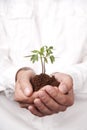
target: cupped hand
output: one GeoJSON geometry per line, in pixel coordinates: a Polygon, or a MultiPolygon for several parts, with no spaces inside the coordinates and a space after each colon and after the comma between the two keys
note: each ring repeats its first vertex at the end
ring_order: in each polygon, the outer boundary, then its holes
{"type": "Polygon", "coordinates": [[[49,85],[45,86],[40,90],[38,92],[38,96],[34,99],[34,103],[33,105],[29,105],[28,109],[32,112],[31,113],[37,116],[41,116],[42,118],[42,116],[51,115],[55,113],[61,112],[66,110],[68,107],[73,105],[74,101],[73,85],[73,81],[71,77],[72,76],[66,75],[68,74],[59,73],[55,73],[52,75],[54,75],[56,79],[60,82],[60,84],[58,88],[56,87],[57,86],[53,87],[49,85]]]}
{"type": "Polygon", "coordinates": [[[23,69],[21,70],[17,73],[17,79],[15,85],[15,91],[14,98],[18,103],[19,101],[20,105],[25,107],[29,106],[29,102],[30,104],[33,103],[34,98],[36,94],[33,94],[35,95],[30,98],[28,98],[32,95],[33,91],[33,88],[30,82],[31,78],[33,78],[35,75],[35,73],[31,70],[30,69],[28,70],[23,69]]]}

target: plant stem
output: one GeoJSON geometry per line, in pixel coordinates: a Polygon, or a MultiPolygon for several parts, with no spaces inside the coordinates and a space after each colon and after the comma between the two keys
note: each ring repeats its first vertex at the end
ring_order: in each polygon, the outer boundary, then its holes
{"type": "Polygon", "coordinates": [[[43,61],[42,57],[40,57],[42,69],[42,73],[44,73],[43,68],[43,61]]]}
{"type": "Polygon", "coordinates": [[[43,71],[44,75],[46,70],[45,69],[45,59],[43,59],[43,71]]]}

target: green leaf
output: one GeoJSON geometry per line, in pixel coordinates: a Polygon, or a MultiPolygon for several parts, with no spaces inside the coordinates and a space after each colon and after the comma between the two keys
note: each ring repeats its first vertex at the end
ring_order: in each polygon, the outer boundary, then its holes
{"type": "Polygon", "coordinates": [[[42,52],[43,53],[45,49],[44,47],[45,46],[41,47],[40,52],[42,52]]]}
{"type": "Polygon", "coordinates": [[[33,50],[32,53],[37,53],[38,55],[39,51],[37,50],[33,50]]]}
{"type": "Polygon", "coordinates": [[[53,52],[52,51],[53,47],[51,46],[49,47],[47,47],[46,50],[46,55],[47,57],[51,55],[53,52]]]}
{"type": "Polygon", "coordinates": [[[50,46],[49,49],[53,50],[53,46],[50,46]]]}
{"type": "Polygon", "coordinates": [[[43,47],[41,47],[39,52],[40,56],[43,56],[45,51],[44,45],[43,47]]]}
{"type": "MultiPolygon", "coordinates": [[[[33,63],[39,60],[40,60],[42,66],[42,70],[46,70],[45,69],[45,63],[48,63],[48,60],[50,60],[52,64],[55,60],[55,57],[53,55],[53,46],[49,46],[49,47],[45,45],[46,46],[42,46],[39,50],[34,50],[32,51],[32,55],[25,56],[25,57],[29,57],[32,62],[33,63]],[[44,67],[43,65],[44,63],[44,67]]],[[[43,71],[43,72],[44,72],[45,71],[43,71]]]]}
{"type": "Polygon", "coordinates": [[[55,60],[55,57],[52,55],[51,54],[50,59],[50,60],[52,64],[55,60]]]}
{"type": "Polygon", "coordinates": [[[32,55],[30,60],[34,63],[34,62],[38,61],[38,55],[32,55]]]}

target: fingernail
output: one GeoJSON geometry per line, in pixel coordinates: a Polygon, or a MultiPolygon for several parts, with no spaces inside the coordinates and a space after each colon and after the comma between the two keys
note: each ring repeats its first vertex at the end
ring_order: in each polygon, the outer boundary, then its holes
{"type": "Polygon", "coordinates": [[[28,110],[32,110],[32,106],[30,106],[32,105],[28,106],[28,110]]]}
{"type": "Polygon", "coordinates": [[[31,95],[30,94],[29,86],[28,88],[27,86],[24,90],[24,94],[27,96],[31,95]]]}
{"type": "Polygon", "coordinates": [[[62,84],[64,85],[60,85],[59,87],[59,90],[63,93],[67,93],[68,91],[68,90],[66,86],[67,85],[62,84]]]}

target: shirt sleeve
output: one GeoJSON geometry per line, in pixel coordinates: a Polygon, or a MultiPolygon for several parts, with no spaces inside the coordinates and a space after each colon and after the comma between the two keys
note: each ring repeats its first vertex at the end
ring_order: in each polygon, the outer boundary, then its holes
{"type": "Polygon", "coordinates": [[[81,55],[82,55],[82,61],[81,62],[70,66],[65,72],[70,75],[71,75],[71,76],[73,79],[73,86],[75,91],[78,92],[83,93],[87,93],[87,43],[85,43],[84,48],[84,49],[81,55]]]}
{"type": "Polygon", "coordinates": [[[1,47],[0,45],[0,92],[3,91],[4,91],[7,97],[8,97],[14,93],[15,87],[15,76],[17,72],[20,68],[27,66],[25,67],[27,67],[31,66],[29,64],[25,62],[27,60],[22,60],[20,59],[24,59],[25,58],[21,58],[19,54],[19,59],[21,60],[18,60],[17,57],[13,58],[12,55],[15,55],[16,51],[12,51],[10,50],[11,48],[4,46],[1,47]]]}
{"type": "Polygon", "coordinates": [[[20,4],[19,2],[14,4],[13,3],[12,1],[12,6],[13,8],[10,9],[10,5],[11,3],[7,4],[4,8],[5,2],[2,6],[2,9],[0,5],[0,91],[11,89],[14,91],[15,79],[15,75],[18,70],[22,67],[30,67],[29,61],[24,59],[24,58],[27,54],[24,53],[24,49],[28,48],[27,44],[29,44],[29,49],[31,45],[30,44],[31,40],[27,40],[29,39],[29,33],[30,35],[31,33],[30,38],[33,39],[31,35],[33,35],[31,32],[35,33],[35,36],[37,36],[36,33],[36,31],[34,31],[33,26],[35,25],[33,21],[31,16],[32,14],[33,7],[32,2],[29,2],[29,8],[25,8],[28,7],[26,3],[26,5],[21,2],[20,4]],[[19,10],[19,7],[22,9],[18,12],[15,11],[19,10]],[[23,8],[25,11],[22,12],[23,8]],[[30,31],[32,30],[32,32],[30,31]]]}
{"type": "Polygon", "coordinates": [[[5,42],[3,47],[3,45],[0,46],[0,91],[2,91],[10,88],[10,89],[14,90],[15,82],[15,76],[18,70],[23,67],[27,67],[34,68],[36,67],[33,67],[33,64],[31,62],[30,63],[28,59],[24,57],[25,56],[20,53],[20,48],[18,47],[19,49],[17,50],[11,47],[13,46],[9,46],[8,42],[7,41],[5,45],[5,42]]]}
{"type": "Polygon", "coordinates": [[[9,50],[7,46],[0,46],[0,91],[6,90],[8,88],[14,89],[15,78],[15,74],[18,68],[18,67],[15,66],[10,58],[9,54],[9,50]]]}

